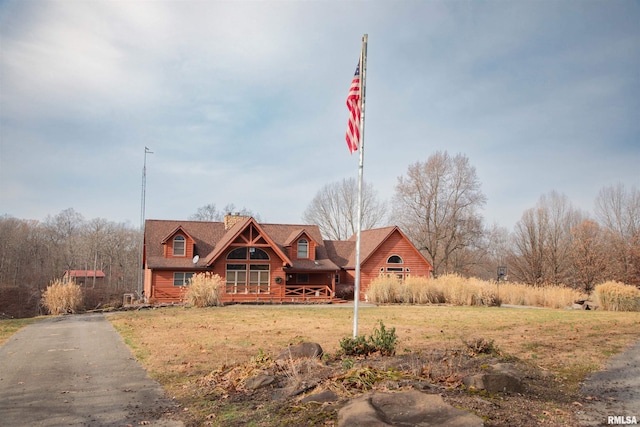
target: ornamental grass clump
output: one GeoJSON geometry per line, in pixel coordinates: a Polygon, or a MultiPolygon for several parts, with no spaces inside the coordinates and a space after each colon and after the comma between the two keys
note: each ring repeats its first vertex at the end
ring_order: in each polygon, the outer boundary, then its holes
{"type": "Polygon", "coordinates": [[[207,272],[196,274],[190,279],[185,297],[188,304],[197,307],[206,307],[221,306],[220,291],[224,283],[223,279],[218,275],[207,272]]]}
{"type": "Polygon", "coordinates": [[[600,309],[611,311],[640,311],[640,289],[636,287],[613,281],[609,281],[596,286],[593,293],[595,302],[600,309]]]}
{"type": "Polygon", "coordinates": [[[72,282],[66,282],[56,278],[46,289],[42,295],[42,305],[48,310],[50,314],[57,315],[67,313],[75,313],[81,307],[83,300],[82,290],[81,290],[80,286],[72,282]]]}

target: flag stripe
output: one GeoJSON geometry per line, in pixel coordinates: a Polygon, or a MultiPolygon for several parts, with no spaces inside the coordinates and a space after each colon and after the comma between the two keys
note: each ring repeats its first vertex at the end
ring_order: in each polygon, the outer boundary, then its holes
{"type": "Polygon", "coordinates": [[[358,63],[351,85],[346,102],[347,107],[350,112],[348,127],[346,134],[346,139],[350,154],[359,149],[360,144],[360,83],[361,76],[360,73],[360,63],[358,63]]]}

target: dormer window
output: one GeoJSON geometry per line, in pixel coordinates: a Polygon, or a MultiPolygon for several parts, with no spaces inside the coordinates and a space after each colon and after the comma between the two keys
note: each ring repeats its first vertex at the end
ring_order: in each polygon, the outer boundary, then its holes
{"type": "Polygon", "coordinates": [[[186,254],[185,248],[186,249],[185,239],[182,235],[178,235],[174,237],[173,242],[173,256],[185,256],[186,254]]]}
{"type": "Polygon", "coordinates": [[[303,239],[298,240],[297,249],[297,258],[300,259],[304,259],[309,258],[309,245],[307,240],[303,238],[303,239]]]}

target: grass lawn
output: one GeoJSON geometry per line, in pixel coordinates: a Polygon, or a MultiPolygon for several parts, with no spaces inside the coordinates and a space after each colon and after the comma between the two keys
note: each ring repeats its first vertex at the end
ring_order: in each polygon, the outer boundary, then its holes
{"type": "MultiPolygon", "coordinates": [[[[144,311],[112,313],[109,319],[151,375],[161,383],[171,394],[192,407],[206,406],[193,388],[197,379],[223,366],[245,363],[262,352],[274,356],[290,344],[311,341],[319,343],[327,353],[334,354],[340,349],[339,340],[353,333],[353,307],[340,306],[234,306],[201,309],[176,307],[144,311]]],[[[586,375],[603,367],[606,360],[640,338],[640,313],[572,310],[433,306],[395,306],[359,307],[359,335],[370,335],[382,320],[388,329],[395,328],[399,339],[398,353],[458,349],[464,347],[463,339],[482,338],[493,343],[501,351],[550,372],[561,381],[568,392],[575,392],[586,375]]]]}
{"type": "Polygon", "coordinates": [[[6,319],[0,320],[0,345],[4,343],[12,335],[22,328],[28,325],[38,321],[43,318],[25,318],[23,319],[6,319]]]}

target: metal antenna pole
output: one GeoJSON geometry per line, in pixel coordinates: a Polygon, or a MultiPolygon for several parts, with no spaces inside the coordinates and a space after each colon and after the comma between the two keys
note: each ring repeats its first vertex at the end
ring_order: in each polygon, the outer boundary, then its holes
{"type": "Polygon", "coordinates": [[[147,154],[154,154],[149,148],[145,146],[144,155],[144,159],[142,175],[141,207],[140,222],[140,229],[142,234],[140,242],[139,255],[139,263],[138,288],[138,296],[140,296],[143,289],[143,267],[144,269],[143,261],[144,239],[145,216],[146,204],[146,162],[147,154]]]}

